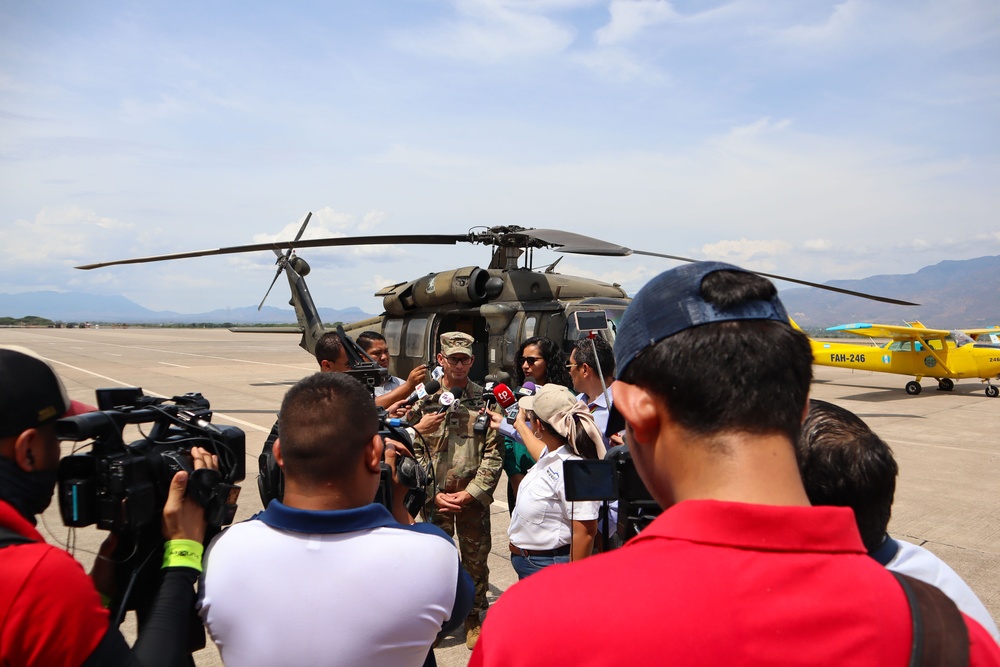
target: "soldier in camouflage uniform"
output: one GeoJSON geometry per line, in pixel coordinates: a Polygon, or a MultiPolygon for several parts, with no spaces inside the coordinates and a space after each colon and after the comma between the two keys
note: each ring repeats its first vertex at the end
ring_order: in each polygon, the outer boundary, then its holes
{"type": "Polygon", "coordinates": [[[475,435],[473,425],[483,404],[483,388],[467,378],[473,360],[471,336],[456,331],[441,334],[441,352],[436,356],[444,371],[441,390],[416,402],[408,420],[415,424],[423,418],[417,429],[424,436],[414,440],[414,452],[418,460],[433,471],[433,488],[429,490],[424,516],[451,536],[458,532],[458,544],[463,564],[475,583],[475,600],[473,609],[466,621],[467,645],[471,650],[479,636],[481,613],[488,608],[487,597],[489,573],[487,560],[491,547],[490,504],[502,470],[503,454],[499,433],[491,428],[483,435],[475,435]],[[439,407],[442,393],[462,389],[460,398],[441,414],[432,416],[433,409],[439,407]]]}

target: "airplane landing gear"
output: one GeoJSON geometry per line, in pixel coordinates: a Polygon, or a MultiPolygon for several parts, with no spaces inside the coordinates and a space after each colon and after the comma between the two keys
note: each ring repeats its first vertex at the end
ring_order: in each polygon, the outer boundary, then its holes
{"type": "Polygon", "coordinates": [[[918,382],[914,381],[909,381],[905,386],[905,390],[907,394],[912,395],[917,395],[921,393],[922,387],[918,382]]]}
{"type": "Polygon", "coordinates": [[[954,382],[949,378],[940,378],[938,381],[938,389],[941,391],[952,391],[954,387],[954,382]]]}
{"type": "Polygon", "coordinates": [[[995,398],[1000,394],[1000,388],[991,384],[986,387],[985,392],[988,397],[995,398]]]}

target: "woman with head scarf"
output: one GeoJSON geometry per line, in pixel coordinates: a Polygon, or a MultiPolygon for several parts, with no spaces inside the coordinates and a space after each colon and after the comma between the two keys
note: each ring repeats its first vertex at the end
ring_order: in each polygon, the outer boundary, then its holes
{"type": "Polygon", "coordinates": [[[547,384],[539,389],[535,395],[521,398],[515,427],[535,462],[520,484],[515,508],[510,521],[509,533],[512,564],[519,577],[523,578],[548,565],[585,558],[592,553],[600,503],[596,501],[570,502],[566,499],[563,465],[566,460],[603,458],[605,451],[603,440],[586,405],[578,401],[573,393],[561,385],[547,384]]]}

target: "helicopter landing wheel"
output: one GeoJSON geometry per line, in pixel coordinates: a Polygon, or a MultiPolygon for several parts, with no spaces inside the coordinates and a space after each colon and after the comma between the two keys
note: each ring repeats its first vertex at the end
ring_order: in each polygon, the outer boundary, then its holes
{"type": "Polygon", "coordinates": [[[985,390],[985,392],[988,397],[995,398],[1000,394],[1000,388],[994,385],[988,385],[985,390]]]}
{"type": "Polygon", "coordinates": [[[905,386],[905,390],[907,394],[912,395],[917,395],[921,393],[922,387],[918,382],[914,381],[909,381],[905,386]]]}
{"type": "Polygon", "coordinates": [[[942,378],[938,380],[938,389],[941,391],[952,391],[954,387],[954,382],[949,378],[942,378]]]}

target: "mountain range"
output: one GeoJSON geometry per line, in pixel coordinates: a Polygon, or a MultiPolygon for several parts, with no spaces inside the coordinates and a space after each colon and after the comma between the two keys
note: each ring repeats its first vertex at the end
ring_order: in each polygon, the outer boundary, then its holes
{"type": "MultiPolygon", "coordinates": [[[[264,306],[259,312],[256,306],[222,309],[199,313],[182,313],[150,310],[122,296],[109,296],[72,292],[41,291],[15,294],[0,294],[0,315],[17,318],[32,315],[63,322],[78,322],[166,324],[186,323],[237,324],[287,324],[297,322],[293,309],[264,306]]],[[[374,316],[355,307],[340,310],[322,307],[318,310],[323,323],[350,322],[374,316]]]]}
{"type": "MultiPolygon", "coordinates": [[[[918,319],[931,328],[968,328],[1000,325],[1000,256],[988,256],[968,260],[944,261],[907,275],[878,275],[863,279],[830,281],[829,285],[916,302],[918,307],[895,306],[812,288],[781,289],[781,298],[792,317],[803,327],[814,329],[855,322],[899,323],[918,319]]],[[[258,311],[255,305],[193,314],[149,310],[121,296],[105,296],[81,293],[48,291],[0,295],[0,315],[17,318],[32,315],[63,322],[104,322],[161,324],[172,323],[192,323],[275,324],[296,322],[295,312],[288,308],[265,307],[258,311]]],[[[373,316],[355,307],[345,309],[319,308],[320,316],[325,323],[350,322],[373,316]]]]}
{"type": "Polygon", "coordinates": [[[947,329],[972,328],[1000,325],[1000,256],[987,256],[974,259],[944,261],[905,275],[878,275],[863,279],[830,281],[824,284],[915,302],[920,306],[897,306],[811,288],[782,289],[780,296],[791,316],[804,328],[816,328],[856,322],[875,322],[887,324],[900,324],[905,321],[920,320],[926,327],[947,329]]]}

